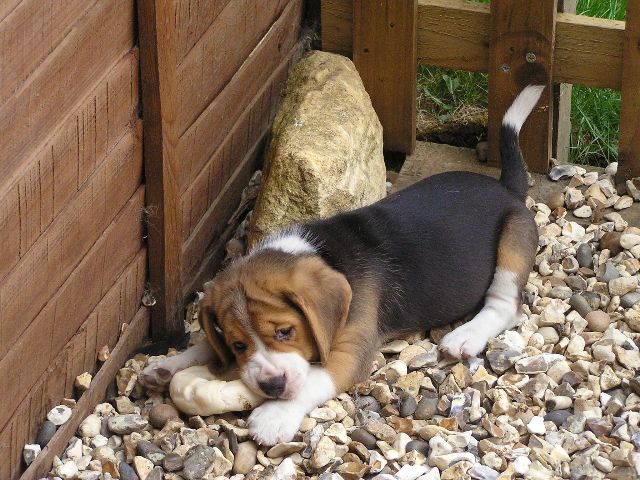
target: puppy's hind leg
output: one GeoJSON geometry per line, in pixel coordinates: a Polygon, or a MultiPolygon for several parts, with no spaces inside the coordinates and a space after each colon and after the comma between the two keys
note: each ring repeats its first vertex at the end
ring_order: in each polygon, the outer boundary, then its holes
{"type": "Polygon", "coordinates": [[[531,269],[534,263],[538,238],[537,229],[531,215],[526,209],[522,208],[508,214],[503,225],[498,246],[496,270],[491,284],[486,294],[484,306],[474,318],[446,335],[439,344],[441,350],[456,358],[466,358],[476,356],[484,350],[488,341],[504,331],[517,325],[521,303],[521,295],[531,269]]]}

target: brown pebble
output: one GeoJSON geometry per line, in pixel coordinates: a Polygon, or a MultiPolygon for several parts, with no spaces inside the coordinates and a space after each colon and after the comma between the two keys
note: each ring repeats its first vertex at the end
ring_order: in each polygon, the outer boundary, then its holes
{"type": "Polygon", "coordinates": [[[556,210],[554,209],[558,208],[564,207],[564,196],[562,192],[557,192],[550,195],[550,196],[547,201],[547,204],[551,210],[556,210]]]}
{"type": "Polygon", "coordinates": [[[476,155],[479,162],[483,162],[483,163],[487,161],[488,153],[488,142],[486,141],[480,141],[476,146],[476,155]]]}
{"type": "Polygon", "coordinates": [[[606,232],[602,237],[600,241],[600,247],[602,250],[606,249],[610,250],[611,256],[615,256],[619,254],[622,250],[620,243],[620,238],[622,234],[618,232],[613,231],[611,232],[606,232]]]}
{"type": "Polygon", "coordinates": [[[585,318],[588,324],[590,330],[596,332],[603,332],[607,329],[611,322],[610,316],[605,312],[601,310],[595,310],[588,313],[585,318]]]}
{"type": "Polygon", "coordinates": [[[149,413],[149,421],[154,428],[162,429],[168,420],[172,418],[179,417],[179,413],[172,405],[166,404],[160,404],[152,407],[149,413]]]}

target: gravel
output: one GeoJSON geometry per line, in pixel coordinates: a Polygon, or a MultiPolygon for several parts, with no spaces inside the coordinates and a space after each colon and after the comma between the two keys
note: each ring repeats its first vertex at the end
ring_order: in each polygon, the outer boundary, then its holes
{"type": "MultiPolygon", "coordinates": [[[[139,371],[160,357],[136,356],[125,364],[117,376],[117,392],[85,419],[66,451],[55,458],[52,474],[61,478],[102,479],[110,478],[183,480],[232,478],[236,480],[314,478],[325,480],[368,478],[407,480],[486,479],[636,479],[640,473],[640,290],[640,229],[628,225],[611,207],[626,208],[630,197],[618,196],[608,175],[587,174],[581,169],[562,167],[553,176],[571,178],[566,194],[553,196],[548,205],[527,200],[540,228],[539,249],[525,292],[521,325],[494,338],[480,357],[461,362],[440,356],[436,344],[452,327],[445,327],[390,342],[376,355],[370,378],[308,414],[294,441],[268,449],[257,445],[247,436],[246,413],[201,418],[179,415],[166,393],[145,391],[136,379],[139,371]],[[583,216],[590,211],[591,224],[571,222],[566,217],[569,204],[583,216]]],[[[52,422],[42,425],[40,440],[46,442],[58,422],[65,423],[66,410],[56,406],[52,422]]],[[[188,307],[187,325],[193,337],[201,335],[196,319],[197,303],[188,307]]],[[[244,225],[232,242],[234,252],[242,252],[244,225]]],[[[37,444],[25,448],[25,459],[37,455],[37,444]]]]}

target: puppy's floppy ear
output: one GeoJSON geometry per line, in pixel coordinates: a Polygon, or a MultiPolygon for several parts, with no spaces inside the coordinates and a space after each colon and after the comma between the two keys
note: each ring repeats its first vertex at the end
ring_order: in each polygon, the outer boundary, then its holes
{"type": "Polygon", "coordinates": [[[352,297],[352,290],[345,276],[329,266],[319,257],[310,256],[301,258],[294,266],[288,291],[284,293],[286,297],[300,309],[306,318],[314,338],[316,342],[321,362],[325,363],[328,357],[334,337],[344,326],[346,322],[352,297]]]}
{"type": "Polygon", "coordinates": [[[223,333],[218,324],[213,308],[204,304],[200,310],[199,321],[202,329],[206,334],[208,342],[212,348],[212,349],[218,360],[219,366],[226,368],[234,361],[234,356],[224,340],[223,333]]]}

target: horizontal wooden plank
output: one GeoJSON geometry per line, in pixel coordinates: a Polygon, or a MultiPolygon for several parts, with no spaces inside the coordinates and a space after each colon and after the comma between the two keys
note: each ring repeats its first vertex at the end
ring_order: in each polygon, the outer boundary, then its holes
{"type": "Polygon", "coordinates": [[[24,478],[38,478],[47,474],[53,461],[53,457],[61,452],[66,446],[69,440],[75,433],[81,422],[90,411],[103,399],[108,386],[131,353],[139,346],[148,333],[149,323],[148,309],[141,307],[122,334],[110,357],[97,374],[93,380],[91,388],[83,395],[74,409],[74,413],[71,419],[59,429],[49,443],[30,467],[24,472],[24,478]]]}
{"type": "MultiPolygon", "coordinates": [[[[68,398],[72,395],[75,376],[85,371],[94,373],[99,345],[108,344],[113,352],[119,336],[121,324],[130,322],[140,306],[140,300],[145,283],[146,253],[143,248],[135,257],[78,331],[52,361],[28,393],[20,402],[12,417],[0,433],[0,443],[4,436],[8,437],[6,447],[10,452],[11,462],[3,462],[12,466],[14,473],[11,478],[16,478],[20,474],[22,447],[28,443],[34,443],[38,427],[45,418],[48,411],[60,402],[63,395],[68,398]],[[97,317],[113,316],[113,312],[118,312],[118,322],[108,329],[113,331],[107,343],[96,344],[97,335],[96,326],[97,317]],[[90,365],[83,367],[79,361],[82,356],[90,360],[90,365]]],[[[10,478],[9,470],[1,478],[10,478]]],[[[92,385],[96,382],[95,376],[92,385]]]]}
{"type": "Polygon", "coordinates": [[[37,150],[60,122],[72,111],[78,100],[84,98],[95,83],[96,78],[101,78],[111,65],[132,48],[135,39],[133,7],[133,0],[105,0],[99,2],[80,19],[77,25],[56,49],[0,108],[0,160],[0,192],[5,191],[8,185],[13,184],[22,166],[22,162],[37,150]]]}
{"type": "Polygon", "coordinates": [[[0,58],[0,105],[4,103],[8,97],[59,44],[86,10],[95,4],[95,0],[74,0],[47,2],[40,0],[24,0],[0,22],[0,49],[3,53],[0,58]]]}
{"type": "Polygon", "coordinates": [[[247,151],[253,146],[263,133],[265,125],[269,124],[273,114],[274,105],[277,101],[280,90],[286,78],[291,61],[297,52],[294,48],[289,57],[276,68],[260,90],[246,107],[230,132],[197,177],[191,182],[181,198],[181,212],[183,233],[183,240],[187,240],[205,213],[217,198],[221,190],[244,157],[247,151]]]}
{"type": "MultiPolygon", "coordinates": [[[[21,401],[38,379],[82,325],[103,298],[113,311],[97,309],[98,332],[89,332],[97,336],[99,345],[112,331],[113,325],[107,326],[109,322],[117,322],[122,309],[115,306],[114,295],[122,295],[122,285],[116,283],[114,293],[107,293],[128,264],[138,255],[133,272],[138,280],[144,273],[144,254],[139,252],[142,247],[142,215],[144,191],[142,186],[127,203],[116,219],[37,317],[20,337],[15,340],[8,353],[0,362],[0,372],[21,372],[16,376],[0,375],[0,402],[3,406],[0,416],[0,429],[6,424],[21,401]],[[23,363],[26,357],[30,358],[28,367],[23,363]]],[[[61,388],[69,392],[70,388],[63,377],[61,388]]],[[[136,296],[142,293],[140,285],[133,290],[136,296]]]]}
{"type": "Polygon", "coordinates": [[[174,3],[175,12],[174,16],[175,20],[176,40],[176,58],[177,64],[180,64],[183,58],[185,57],[231,0],[175,0],[174,3]]]}
{"type": "MultiPolygon", "coordinates": [[[[418,11],[418,62],[423,65],[432,65],[452,69],[487,72],[489,63],[489,40],[490,20],[489,5],[475,3],[464,0],[419,0],[418,11]]],[[[563,13],[557,14],[553,74],[553,82],[579,84],[594,87],[620,89],[622,62],[622,47],[624,39],[624,22],[563,13]]],[[[352,0],[322,0],[323,8],[329,9],[322,15],[330,20],[328,26],[323,26],[323,49],[349,55],[352,51],[353,15],[346,6],[352,0]]]]}
{"type": "Polygon", "coordinates": [[[57,289],[62,284],[138,187],[142,177],[142,165],[141,142],[135,129],[131,129],[111,152],[106,160],[8,275],[0,286],[0,359],[4,356],[8,349],[34,318],[57,289]]]}
{"type": "Polygon", "coordinates": [[[418,49],[418,63],[425,65],[436,65],[448,68],[475,71],[488,71],[489,59],[489,42],[490,22],[489,5],[475,3],[462,0],[443,1],[439,0],[433,0],[426,3],[420,0],[418,10],[418,23],[417,27],[418,49]]]}
{"type": "Polygon", "coordinates": [[[267,80],[271,73],[283,60],[297,42],[299,35],[303,2],[299,0],[291,0],[279,18],[265,37],[252,52],[220,94],[208,105],[206,109],[178,141],[178,157],[181,162],[179,185],[182,192],[186,190],[187,186],[200,172],[228,134],[244,110],[267,80]]]}
{"type": "MultiPolygon", "coordinates": [[[[237,0],[227,5],[184,59],[178,68],[177,77],[178,92],[180,100],[178,104],[177,131],[180,137],[229,82],[236,72],[279,17],[290,0],[237,0]]],[[[288,15],[287,20],[295,21],[288,15]]]]}
{"type": "Polygon", "coordinates": [[[254,171],[258,168],[269,129],[268,125],[264,127],[263,134],[259,140],[247,153],[243,160],[233,173],[230,179],[224,187],[214,203],[205,214],[200,223],[188,241],[184,244],[182,254],[183,276],[185,280],[183,292],[185,296],[196,290],[202,290],[203,275],[213,276],[218,265],[213,262],[203,262],[211,244],[218,244],[217,240],[222,236],[227,228],[227,222],[239,204],[242,191],[247,185],[254,171]]]}
{"type": "Polygon", "coordinates": [[[74,112],[65,119],[54,134],[32,158],[24,161],[27,167],[21,177],[0,199],[0,281],[40,236],[98,165],[103,161],[137,116],[138,96],[138,53],[135,49],[121,58],[118,62],[83,101],[74,112]]]}
{"type": "Polygon", "coordinates": [[[609,88],[620,90],[622,74],[622,58],[624,39],[624,30],[625,22],[595,18],[564,13],[558,13],[556,28],[556,43],[554,53],[554,69],[553,74],[554,82],[586,85],[590,87],[609,88]]]}

